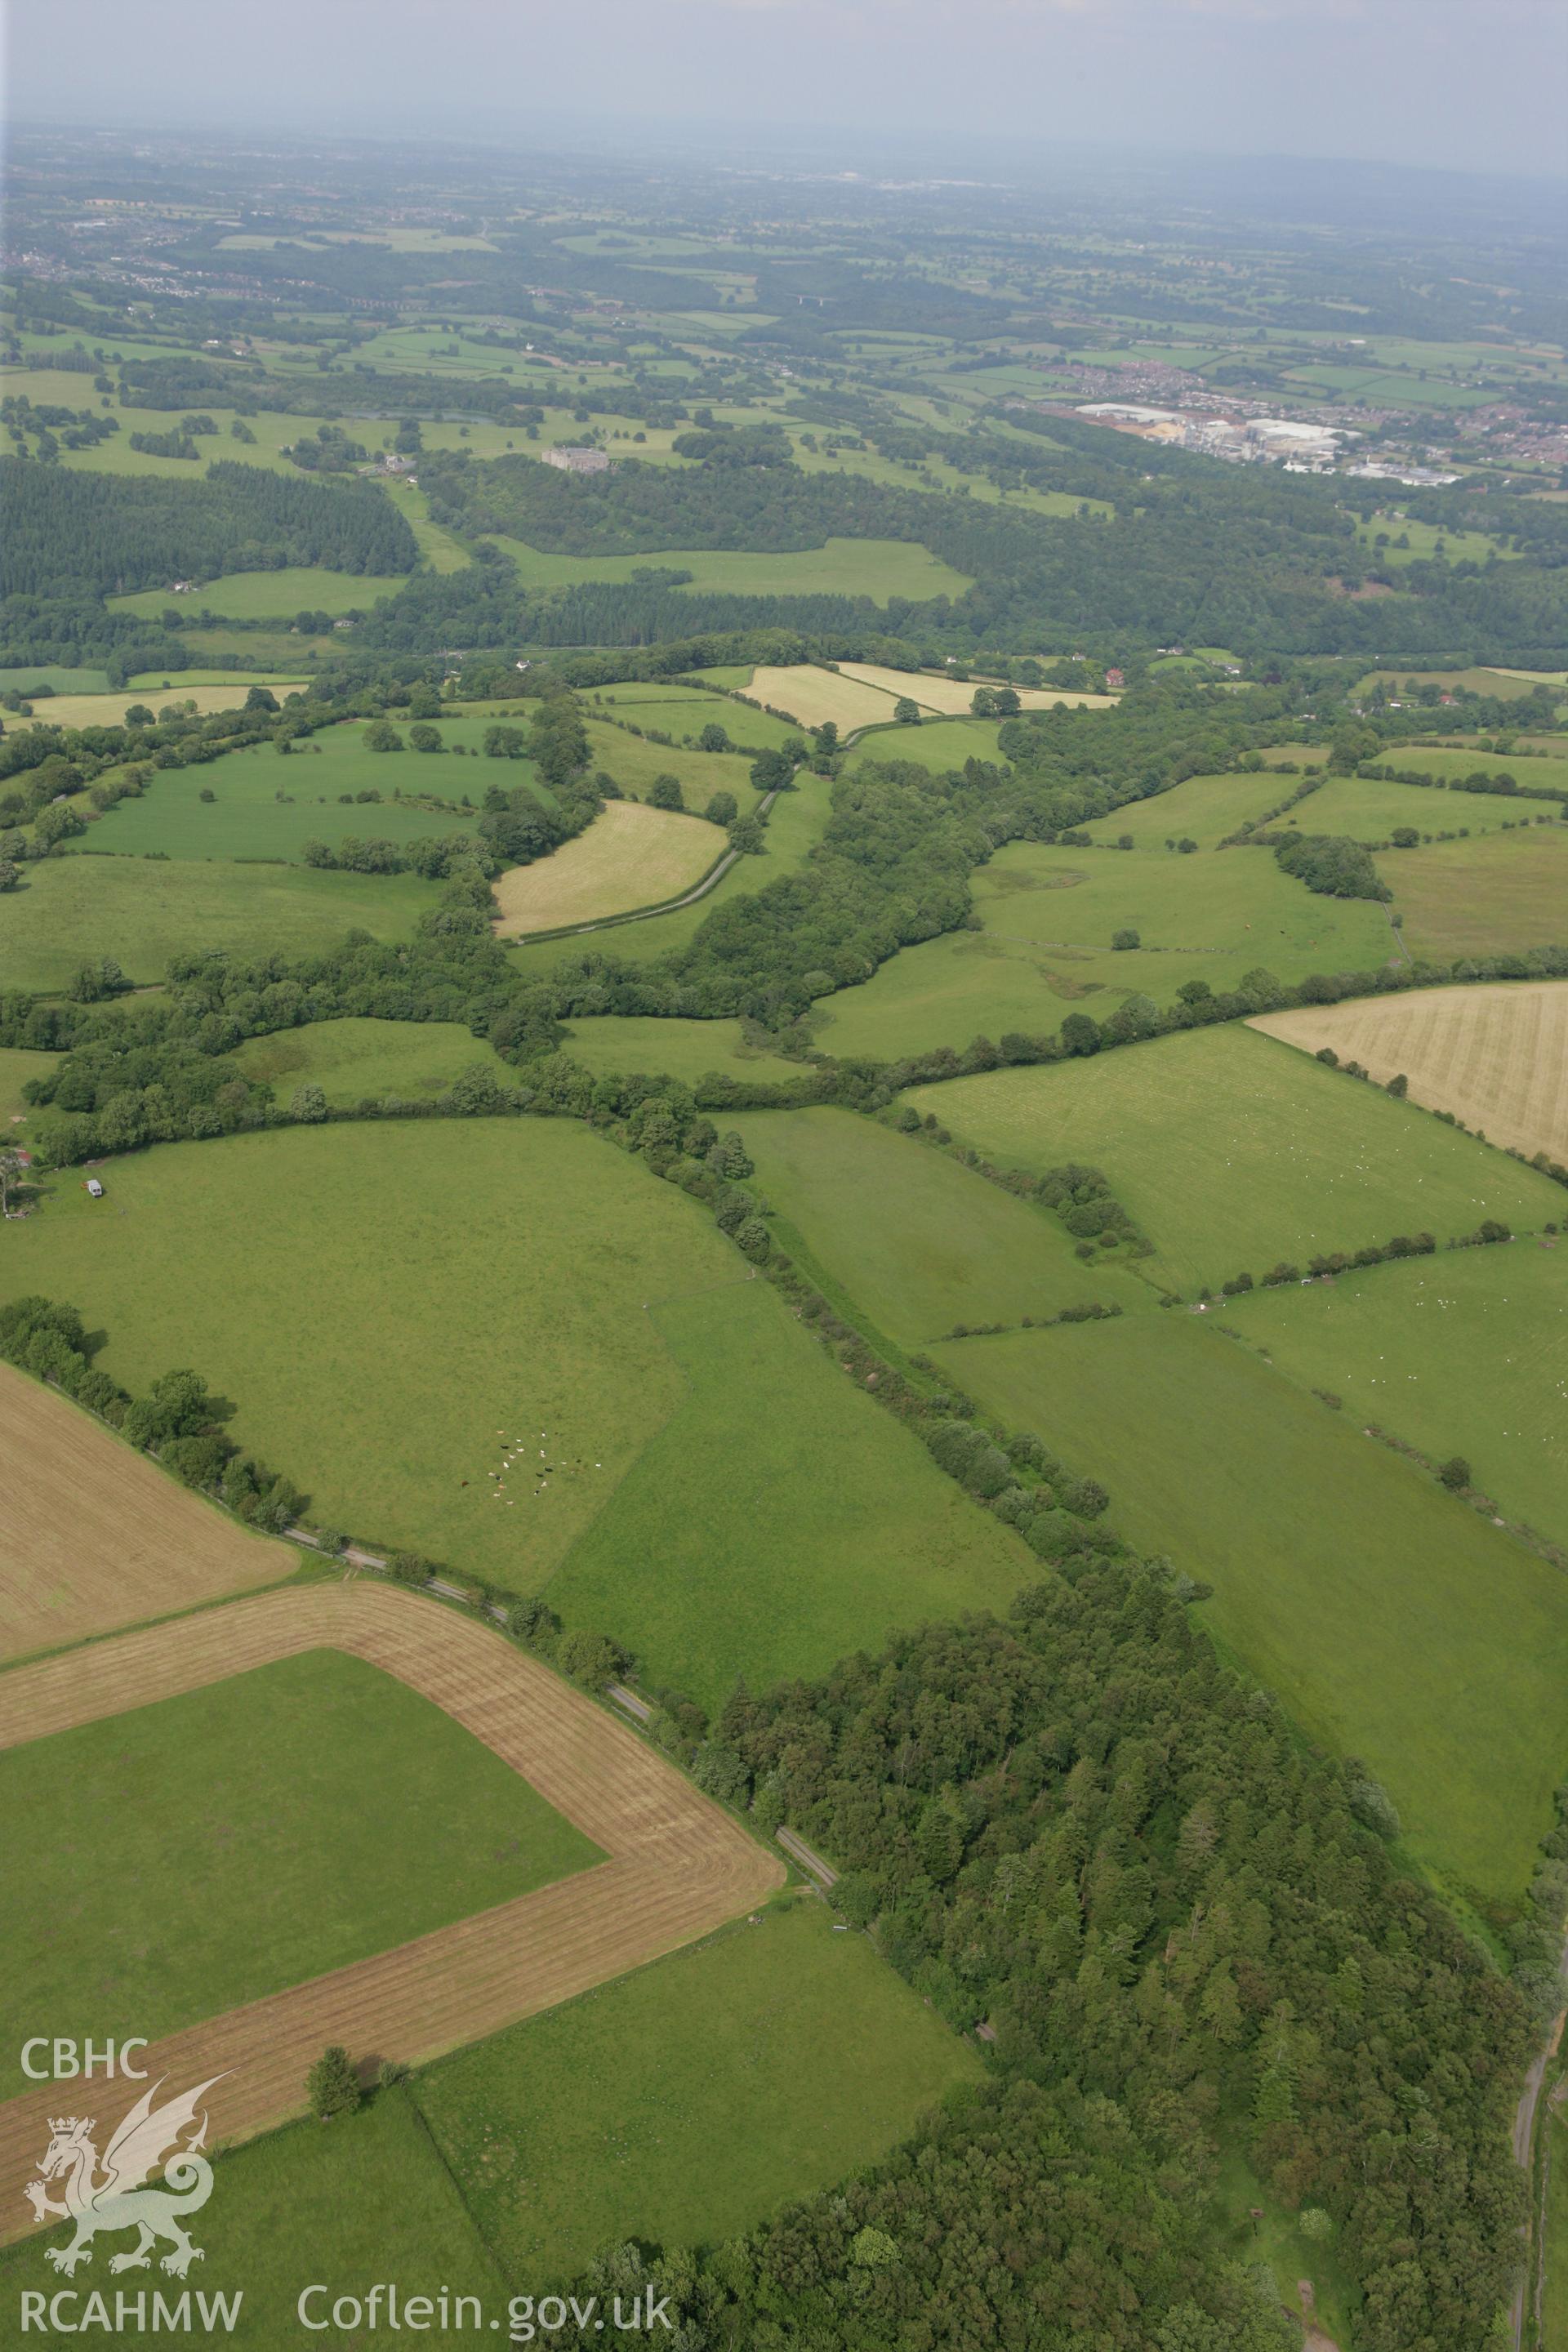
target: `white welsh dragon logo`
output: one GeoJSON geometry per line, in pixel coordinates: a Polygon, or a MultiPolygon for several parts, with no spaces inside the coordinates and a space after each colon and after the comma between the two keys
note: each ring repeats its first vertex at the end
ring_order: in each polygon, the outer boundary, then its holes
{"type": "Polygon", "coordinates": [[[166,2239],[173,2250],[162,2259],[162,2269],[181,2278],[204,2251],[193,2244],[181,2221],[205,2203],[213,2187],[212,2168],[201,2150],[208,2125],[204,2112],[191,2139],[181,2147],[181,2137],[197,2119],[201,2100],[221,2075],[160,2106],[152,2106],[161,2081],[144,2092],[116,2128],[100,2159],[93,2139],[93,2118],[50,2118],[51,2137],[36,2179],[24,2190],[38,2222],[63,2217],[75,2223],[75,2235],[67,2246],[47,2250],[47,2261],[68,2275],[92,2257],[90,2242],[99,2231],[138,2230],[136,2247],[110,2258],[111,2273],[149,2266],[153,2244],[166,2239]],[[64,2176],[63,2202],[49,2198],[47,2184],[64,2176]],[[163,2187],[143,2185],[162,2165],[163,2187]]]}

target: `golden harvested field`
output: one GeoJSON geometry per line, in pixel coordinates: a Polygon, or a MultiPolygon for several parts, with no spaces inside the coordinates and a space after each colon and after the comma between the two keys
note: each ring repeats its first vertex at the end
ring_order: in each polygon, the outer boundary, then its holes
{"type": "Polygon", "coordinates": [[[501,937],[549,930],[664,902],[700,882],[728,848],[724,832],[704,820],[630,802],[610,802],[588,830],[534,864],[508,870],[493,885],[500,913],[496,928],[501,937]]]}
{"type": "MultiPolygon", "coordinates": [[[[33,704],[36,721],[71,728],[123,724],[126,709],[138,703],[155,711],[169,704],[194,703],[199,716],[242,707],[256,679],[248,677],[228,684],[184,685],[174,673],[169,685],[106,694],[63,694],[47,698],[33,704]]],[[[302,678],[272,685],[279,702],[309,681],[302,678]]]]}
{"type": "Polygon", "coordinates": [[[794,667],[757,667],[743,692],[743,698],[785,712],[803,727],[813,728],[832,721],[844,735],[866,725],[891,722],[894,699],[884,691],[855,678],[810,665],[794,667]]]}
{"type": "MultiPolygon", "coordinates": [[[[897,698],[907,695],[924,709],[949,716],[969,713],[976,683],[929,673],[909,674],[874,665],[850,662],[840,665],[841,674],[897,698]]],[[[1064,692],[1057,689],[1019,688],[1020,705],[1026,710],[1060,705],[1095,709],[1113,707],[1120,698],[1115,695],[1064,692]]]]}
{"type": "Polygon", "coordinates": [[[1379,1084],[1402,1072],[1408,1077],[1410,1097],[1428,1109],[1447,1111],[1496,1143],[1531,1155],[1542,1150],[1568,1164],[1568,982],[1490,983],[1424,991],[1392,998],[1363,1000],[1258,1016],[1250,1025],[1310,1053],[1331,1046],[1342,1060],[1357,1059],[1379,1084]]]}
{"type": "MultiPolygon", "coordinates": [[[[154,2042],[142,2059],[152,2076],[186,2086],[221,2074],[206,2103],[217,2143],[245,2140],[299,2112],[306,2071],[326,2044],[342,2042],[354,2056],[416,2063],[547,2008],[690,1941],[764,1899],[784,1880],[784,1866],[669,1765],[585,1696],[476,1622],[429,1600],[357,1579],[255,1598],[13,1671],[0,1681],[5,1704],[0,1738],[11,1747],[314,1649],[338,1647],[395,1675],[438,1706],[522,1776],[609,1857],[600,1864],[384,1953],[154,2042]]],[[[50,2084],[0,2105],[0,2237],[26,2234],[23,2185],[36,2165],[60,2091],[50,2084]]]]}
{"type": "Polygon", "coordinates": [[[249,1533],[120,1440],[63,1396],[0,1362],[0,1658],[16,1658],[292,1575],[299,1559],[292,1549],[249,1533]]]}
{"type": "MultiPolygon", "coordinates": [[[[756,667],[748,685],[739,690],[743,698],[786,712],[802,725],[812,729],[830,720],[845,734],[865,726],[891,723],[896,699],[908,696],[926,713],[948,716],[968,714],[976,684],[925,673],[904,673],[870,664],[845,663],[836,672],[813,666],[756,667]]],[[[1077,708],[1110,708],[1119,698],[1114,696],[1061,692],[1048,688],[1019,689],[1021,706],[1028,710],[1060,705],[1077,708]]]]}

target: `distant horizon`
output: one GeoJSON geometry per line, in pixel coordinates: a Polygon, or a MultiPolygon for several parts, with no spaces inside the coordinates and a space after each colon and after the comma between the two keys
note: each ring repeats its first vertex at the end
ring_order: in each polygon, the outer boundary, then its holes
{"type": "Polygon", "coordinates": [[[945,0],[670,0],[656,16],[619,0],[582,0],[570,17],[500,0],[453,0],[436,16],[417,0],[338,0],[325,11],[309,0],[274,0],[260,89],[254,27],[196,17],[186,0],[148,0],[133,16],[105,0],[30,0],[11,9],[6,38],[12,121],[19,127],[142,127],[151,134],[245,121],[259,136],[470,140],[526,147],[540,122],[646,128],[648,137],[719,140],[1058,147],[1066,122],[1072,151],[1123,151],[1202,162],[1360,164],[1552,185],[1568,176],[1568,142],[1559,98],[1568,74],[1568,11],[1524,0],[1494,0],[1482,20],[1466,0],[972,0],[961,15],[945,0]]]}
{"type": "MultiPolygon", "coordinates": [[[[413,143],[432,151],[455,148],[500,156],[573,157],[580,139],[589,150],[613,135],[627,162],[669,151],[689,161],[692,142],[728,131],[742,152],[742,135],[733,125],[695,117],[669,121],[633,110],[565,111],[540,118],[526,135],[500,124],[447,125],[426,118],[370,128],[305,118],[251,131],[244,152],[337,142],[373,150],[413,143]],[[621,144],[627,131],[647,144],[621,144]]],[[[954,186],[1026,185],[1028,165],[1136,160],[1161,171],[1280,172],[1333,167],[1408,180],[1435,178],[1531,189],[1568,180],[1568,156],[1559,171],[1452,162],[1260,149],[1224,151],[1141,142],[1135,147],[1110,135],[1060,139],[1032,152],[1023,133],[994,141],[994,167],[989,174],[949,183],[954,186]]],[[[794,142],[804,168],[815,147],[825,175],[873,187],[887,170],[908,162],[910,185],[937,184],[949,177],[937,164],[957,164],[976,133],[953,127],[923,174],[903,155],[897,126],[874,131],[837,123],[805,126],[759,119],[745,125],[743,145],[758,175],[789,172],[784,156],[794,142]],[[759,157],[757,141],[776,142],[777,152],[759,157]]],[[[6,132],[134,138],[164,134],[199,140],[202,124],[189,114],[84,115],[10,108],[0,118],[6,132]]],[[[733,169],[728,152],[716,145],[707,150],[710,162],[733,169]]],[[[911,127],[907,136],[929,142],[933,131],[911,127]]]]}

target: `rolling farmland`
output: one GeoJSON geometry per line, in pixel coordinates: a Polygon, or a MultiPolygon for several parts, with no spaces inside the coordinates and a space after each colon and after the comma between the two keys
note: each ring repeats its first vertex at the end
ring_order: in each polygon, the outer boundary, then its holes
{"type": "MultiPolygon", "coordinates": [[[[79,1657],[16,1669],[5,1679],[7,1745],[92,1723],[121,1707],[219,1684],[247,1668],[323,1647],[344,1649],[418,1691],[488,1747],[609,1857],[605,1862],[384,1952],[162,2038],[146,2053],[149,2072],[195,2083],[224,2072],[207,2104],[218,2141],[246,2139],[297,2113],[306,2068],[331,2040],[414,2062],[513,2021],[684,1943],[758,1901],[782,1881],[783,1868],[667,1764],[580,1695],[489,1632],[430,1601],[361,1583],[266,1597],[100,1644],[79,1657]]],[[[5,2188],[4,2234],[20,2235],[21,2186],[46,2136],[52,2090],[25,2092],[0,2105],[0,2183],[5,2188]]]]}

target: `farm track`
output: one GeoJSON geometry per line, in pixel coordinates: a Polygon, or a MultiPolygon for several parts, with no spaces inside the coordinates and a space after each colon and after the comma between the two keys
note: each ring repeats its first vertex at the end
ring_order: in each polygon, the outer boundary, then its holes
{"type": "MultiPolygon", "coordinates": [[[[783,1866],[619,1724],[540,1664],[437,1603],[357,1580],[262,1595],[184,1620],[136,1632],[0,1675],[0,1745],[13,1746],[216,1682],[278,1659],[324,1647],[341,1648],[400,1678],[479,1738],[605,1853],[606,1860],[566,1879],[351,1966],[180,2031],[152,2045],[140,2063],[180,2088],[222,2074],[206,2103],[216,2144],[244,2141],[300,2112],[305,2071],[329,2042],[342,2042],[360,2063],[387,2058],[413,2065],[547,2008],[694,1939],[760,1901],[783,1881],[783,1866]]],[[[0,2105],[0,2241],[28,2233],[22,2189],[46,2145],[51,2112],[127,2105],[121,2085],[47,2084],[0,2105]]]]}

